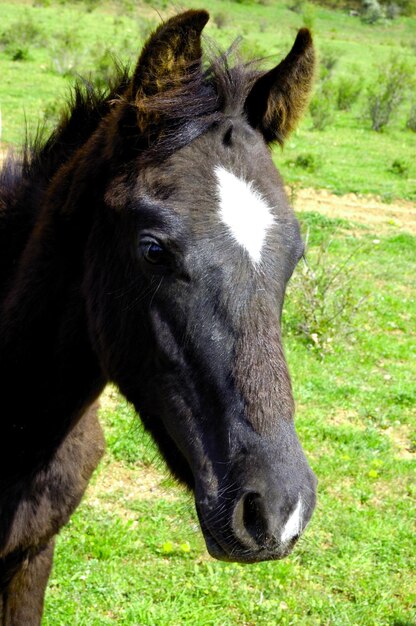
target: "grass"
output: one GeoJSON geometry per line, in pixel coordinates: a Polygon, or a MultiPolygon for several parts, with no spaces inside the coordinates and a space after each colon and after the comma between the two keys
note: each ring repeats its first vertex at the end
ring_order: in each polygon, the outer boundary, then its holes
{"type": "MultiPolygon", "coordinates": [[[[289,10],[286,3],[268,2],[227,2],[212,0],[207,4],[213,18],[207,28],[207,36],[226,48],[235,37],[242,36],[241,52],[267,58],[269,66],[288,52],[297,30],[305,21],[313,26],[316,44],[324,66],[328,57],[335,58],[335,63],[330,80],[335,86],[340,77],[362,76],[363,91],[350,111],[334,111],[334,122],[322,131],[313,131],[311,118],[307,115],[299,129],[288,142],[284,152],[275,149],[276,163],[288,183],[298,182],[303,186],[326,188],[341,195],[348,192],[378,194],[387,201],[397,197],[416,200],[416,161],[412,156],[416,151],[416,134],[405,126],[410,110],[410,91],[392,123],[381,133],[372,132],[370,120],[363,120],[367,86],[376,79],[378,66],[397,54],[413,69],[416,63],[414,40],[416,18],[402,17],[391,22],[369,26],[343,12],[310,5],[306,16],[289,10]],[[306,154],[316,158],[313,170],[301,166],[306,154]],[[397,159],[405,165],[399,170],[392,165],[397,159]]],[[[112,4],[100,3],[94,11],[87,11],[82,3],[48,4],[34,6],[18,1],[0,2],[2,17],[0,35],[18,23],[27,22],[34,24],[39,32],[25,47],[25,60],[13,61],[5,45],[0,51],[0,106],[2,111],[4,144],[19,144],[24,137],[25,117],[32,132],[46,110],[52,121],[76,73],[87,75],[107,67],[109,51],[134,63],[148,30],[159,21],[158,11],[164,14],[173,12],[168,3],[130,5],[125,1],[112,4]]],[[[191,0],[183,0],[182,7],[195,5],[191,0]]]]}
{"type": "Polygon", "coordinates": [[[333,260],[342,258],[355,247],[360,271],[354,289],[356,296],[367,295],[367,300],[359,314],[352,337],[334,344],[333,351],[320,356],[289,330],[295,295],[289,291],[285,306],[285,343],[297,401],[297,430],[319,481],[318,507],[308,530],[291,556],[284,561],[245,566],[215,562],[207,555],[190,496],[168,478],[153,446],[128,405],[113,389],[105,402],[102,416],[110,447],[87,498],[59,537],[56,560],[47,596],[45,626],[74,624],[90,626],[117,623],[128,625],[268,625],[272,624],[402,626],[416,623],[416,545],[414,521],[416,507],[415,338],[415,304],[413,284],[416,267],[416,238],[403,233],[375,237],[369,230],[312,214],[301,214],[303,229],[310,228],[310,263],[321,241],[331,236],[333,260]]]}

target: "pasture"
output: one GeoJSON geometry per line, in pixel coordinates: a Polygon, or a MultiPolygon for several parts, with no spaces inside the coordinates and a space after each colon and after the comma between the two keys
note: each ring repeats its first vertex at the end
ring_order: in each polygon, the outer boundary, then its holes
{"type": "MultiPolygon", "coordinates": [[[[153,445],[127,403],[110,387],[103,398],[101,413],[109,449],[82,504],[60,536],[46,602],[44,625],[95,626],[116,623],[130,625],[234,625],[305,624],[409,626],[416,623],[416,529],[415,316],[416,226],[409,217],[416,194],[416,134],[405,127],[411,100],[409,91],[390,126],[378,134],[361,118],[366,94],[363,90],[349,112],[334,110],[332,122],[321,131],[313,130],[309,115],[276,158],[308,242],[308,262],[318,275],[321,264],[337,279],[314,300],[324,311],[305,329],[300,313],[312,298],[305,277],[307,270],[301,261],[288,292],[284,313],[285,346],[297,402],[297,431],[319,481],[318,506],[307,532],[287,560],[246,566],[216,562],[207,555],[191,498],[168,477],[153,445]],[[334,193],[376,194],[386,201],[407,200],[402,212],[380,221],[365,221],[365,206],[371,202],[363,195],[358,218],[323,216],[303,202],[302,187],[324,188],[334,193]],[[346,293],[345,312],[331,321],[331,298],[336,300],[346,293]]],[[[145,3],[137,8],[125,2],[108,6],[40,4],[0,3],[1,32],[19,21],[32,31],[26,42],[3,43],[0,58],[0,102],[3,120],[3,144],[18,144],[22,138],[24,113],[32,129],[42,111],[51,125],[76,67],[88,72],[98,65],[103,78],[108,70],[108,41],[118,54],[135,56],[149,27],[156,22],[155,10],[145,3]]],[[[295,29],[310,20],[323,58],[334,56],[333,83],[349,71],[361,74],[366,82],[376,81],[378,63],[399,52],[414,69],[416,56],[414,45],[415,19],[401,17],[388,24],[369,26],[346,14],[308,5],[303,15],[288,10],[284,3],[229,3],[209,2],[214,22],[207,33],[222,45],[243,33],[242,49],[258,55],[285,54],[295,29]]]]}

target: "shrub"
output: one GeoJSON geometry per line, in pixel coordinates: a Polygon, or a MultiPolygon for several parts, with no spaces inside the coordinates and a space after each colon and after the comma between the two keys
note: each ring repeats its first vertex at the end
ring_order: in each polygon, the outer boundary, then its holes
{"type": "Polygon", "coordinates": [[[369,24],[373,24],[385,17],[383,9],[378,1],[379,0],[362,0],[363,11],[361,17],[362,21],[369,24]]]}
{"type": "Polygon", "coordinates": [[[43,31],[35,21],[30,13],[25,13],[24,17],[11,24],[9,28],[2,32],[0,36],[0,45],[3,47],[24,47],[28,48],[31,45],[37,46],[45,43],[45,35],[43,31]]]}
{"type": "Polygon", "coordinates": [[[334,50],[328,49],[321,54],[319,59],[320,71],[320,75],[322,80],[326,80],[332,75],[333,71],[338,63],[340,53],[334,50]]]}
{"type": "Polygon", "coordinates": [[[27,61],[31,59],[30,55],[29,48],[28,48],[24,46],[13,47],[8,47],[6,51],[9,55],[11,57],[12,61],[27,61]]]}
{"type": "Polygon", "coordinates": [[[409,171],[409,164],[405,161],[402,159],[395,159],[392,163],[389,169],[390,172],[395,174],[401,177],[406,177],[409,171]]]}
{"type": "Polygon", "coordinates": [[[352,106],[356,101],[360,94],[362,86],[362,79],[360,78],[353,79],[346,77],[341,77],[338,82],[337,87],[336,103],[338,110],[350,110],[352,106]]]}
{"type": "Polygon", "coordinates": [[[288,303],[288,310],[284,317],[285,327],[289,333],[299,336],[306,342],[310,349],[317,351],[321,356],[333,350],[334,339],[338,342],[353,334],[356,329],[356,316],[366,300],[366,296],[358,297],[356,293],[355,286],[359,280],[359,269],[354,260],[360,248],[355,249],[348,257],[338,262],[333,261],[330,254],[332,239],[327,239],[321,243],[314,255],[308,253],[308,260],[303,260],[289,283],[288,303]]]}
{"type": "Polygon", "coordinates": [[[316,130],[324,130],[328,125],[332,123],[334,116],[333,87],[330,84],[325,82],[320,87],[316,92],[311,101],[310,106],[310,112],[312,119],[312,127],[316,130]]]}
{"type": "Polygon", "coordinates": [[[411,104],[406,123],[406,127],[414,132],[416,132],[416,101],[413,101],[411,104]]]}
{"type": "Polygon", "coordinates": [[[4,49],[5,53],[14,61],[25,61],[30,59],[30,46],[38,46],[45,43],[45,36],[43,31],[35,22],[31,14],[26,13],[23,18],[16,21],[7,29],[0,34],[0,47],[4,49]]]}
{"type": "Polygon", "coordinates": [[[388,65],[379,65],[377,80],[367,89],[367,101],[365,114],[370,117],[371,123],[371,128],[376,131],[381,131],[391,120],[397,111],[413,81],[412,71],[406,63],[402,60],[395,58],[390,61],[388,65]]]}
{"type": "Polygon", "coordinates": [[[76,68],[79,68],[82,56],[83,56],[82,43],[76,27],[69,28],[55,35],[53,41],[51,48],[53,68],[58,73],[64,75],[70,75],[75,72],[76,68]]]}
{"type": "Polygon", "coordinates": [[[301,154],[297,156],[294,162],[295,166],[310,172],[316,171],[319,166],[319,161],[317,157],[313,154],[309,153],[304,153],[306,154],[301,154]]]}
{"type": "Polygon", "coordinates": [[[221,11],[221,12],[215,14],[213,18],[213,20],[219,30],[220,29],[224,28],[229,24],[230,18],[229,20],[229,16],[230,15],[225,12],[221,11]]]}
{"type": "Polygon", "coordinates": [[[396,0],[395,2],[399,7],[402,14],[409,16],[416,15],[416,0],[396,0]]]}
{"type": "Polygon", "coordinates": [[[391,20],[395,19],[400,16],[401,10],[399,6],[394,2],[387,4],[386,9],[386,17],[391,20]]]}
{"type": "MultiPolygon", "coordinates": [[[[132,0],[115,0],[116,11],[118,16],[127,16],[134,17],[136,10],[136,3],[132,0]]],[[[159,6],[159,3],[155,2],[154,4],[154,8],[164,8],[164,6],[159,6]]],[[[144,0],[148,4],[148,0],[144,0]]],[[[98,0],[98,4],[101,2],[98,0]]]]}
{"type": "Polygon", "coordinates": [[[100,0],[84,0],[85,7],[87,12],[90,13],[94,11],[99,5],[100,4],[100,0]]]}
{"type": "Polygon", "coordinates": [[[306,3],[306,1],[304,0],[291,0],[291,1],[288,6],[288,9],[296,13],[300,14],[304,11],[306,3]]]}

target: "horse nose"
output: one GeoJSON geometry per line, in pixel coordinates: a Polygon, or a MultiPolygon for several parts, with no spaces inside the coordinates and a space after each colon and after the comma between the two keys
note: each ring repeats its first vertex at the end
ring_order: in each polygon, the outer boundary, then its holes
{"type": "Polygon", "coordinates": [[[245,548],[253,550],[265,549],[272,551],[289,542],[293,544],[300,535],[303,528],[303,521],[302,500],[300,496],[287,513],[281,512],[271,505],[268,498],[255,491],[249,491],[241,496],[235,506],[232,519],[232,529],[235,536],[245,548]]]}

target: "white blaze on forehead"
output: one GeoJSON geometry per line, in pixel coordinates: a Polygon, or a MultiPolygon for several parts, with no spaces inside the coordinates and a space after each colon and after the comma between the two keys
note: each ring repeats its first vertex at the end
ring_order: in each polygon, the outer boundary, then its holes
{"type": "Polygon", "coordinates": [[[281,538],[282,544],[288,541],[297,535],[302,531],[302,501],[300,496],[296,507],[289,517],[286,523],[282,533],[281,538]]]}
{"type": "Polygon", "coordinates": [[[219,211],[221,219],[228,227],[236,241],[248,251],[255,264],[259,263],[261,259],[261,253],[267,232],[274,220],[270,207],[260,193],[254,189],[252,182],[248,182],[238,177],[221,166],[216,166],[215,173],[218,181],[219,211]]]}

